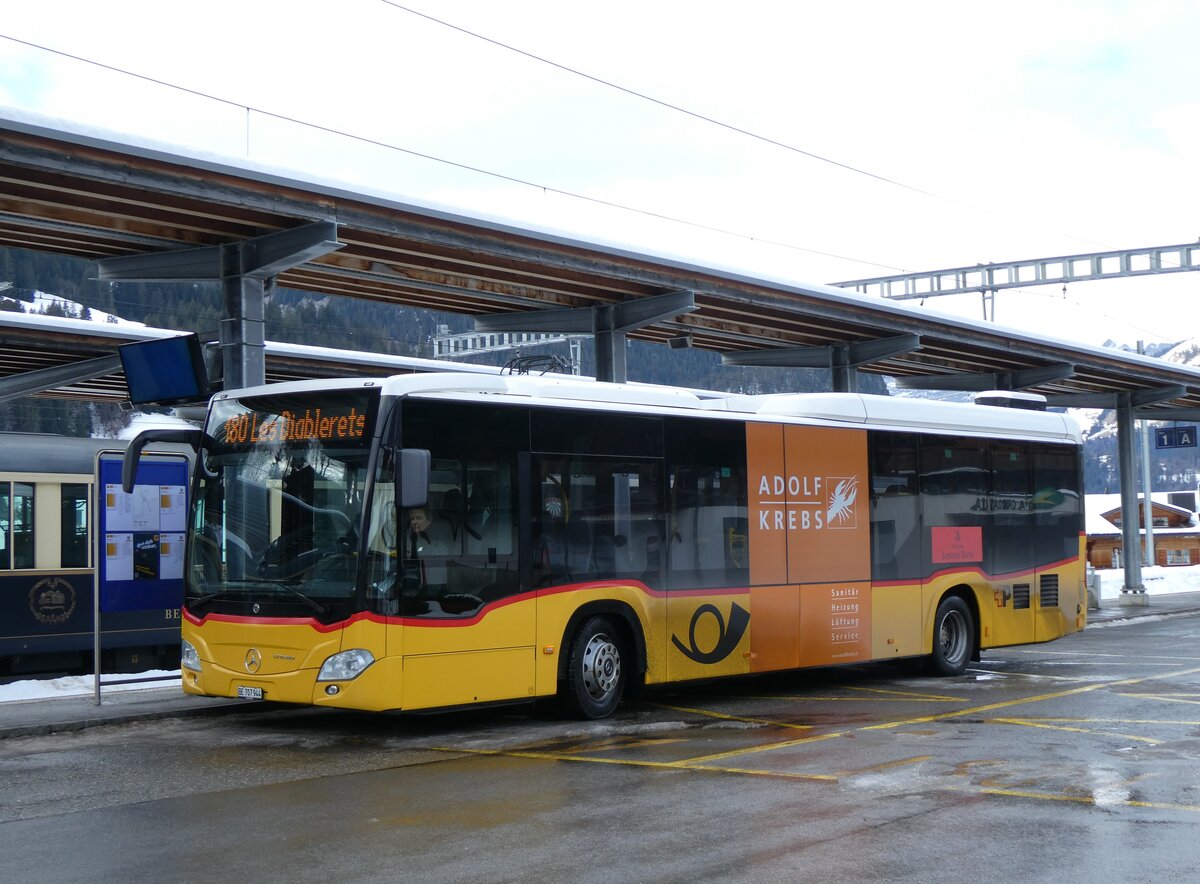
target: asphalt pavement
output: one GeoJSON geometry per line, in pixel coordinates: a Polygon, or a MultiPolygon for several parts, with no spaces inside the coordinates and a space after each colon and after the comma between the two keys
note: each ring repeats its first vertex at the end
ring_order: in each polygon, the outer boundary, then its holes
{"type": "MultiPolygon", "coordinates": [[[[94,694],[0,702],[0,739],[73,731],[96,726],[158,719],[220,714],[273,707],[257,701],[197,697],[184,694],[179,686],[149,687],[134,690],[101,690],[101,703],[96,705],[94,694]]],[[[1088,611],[1088,628],[1102,628],[1147,617],[1176,616],[1200,612],[1200,592],[1147,596],[1145,605],[1123,604],[1120,598],[1101,600],[1100,608],[1088,611]]],[[[121,676],[106,676],[105,680],[118,680],[121,676]]]]}

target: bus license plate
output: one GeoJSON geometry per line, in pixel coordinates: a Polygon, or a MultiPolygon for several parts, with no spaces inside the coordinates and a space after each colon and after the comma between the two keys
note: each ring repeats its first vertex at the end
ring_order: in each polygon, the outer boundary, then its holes
{"type": "Polygon", "coordinates": [[[263,689],[260,687],[237,686],[237,698],[259,700],[263,699],[263,689]]]}

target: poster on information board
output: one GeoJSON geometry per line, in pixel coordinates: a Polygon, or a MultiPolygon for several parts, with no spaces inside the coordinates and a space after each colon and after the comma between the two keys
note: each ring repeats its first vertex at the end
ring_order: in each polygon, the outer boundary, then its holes
{"type": "Polygon", "coordinates": [[[96,470],[96,533],[98,546],[96,558],[96,601],[98,613],[155,609],[180,608],[183,593],[184,551],[187,519],[188,460],[181,455],[143,453],[139,464],[133,493],[125,493],[121,486],[122,452],[101,452],[98,456],[96,470]]]}

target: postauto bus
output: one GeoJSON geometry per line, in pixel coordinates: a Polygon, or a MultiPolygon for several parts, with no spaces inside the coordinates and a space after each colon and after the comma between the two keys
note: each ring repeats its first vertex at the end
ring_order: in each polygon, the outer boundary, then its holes
{"type": "Polygon", "coordinates": [[[1085,626],[1079,431],[1064,414],[849,394],[747,396],[525,375],[430,374],[359,381],[296,382],[222,393],[212,399],[200,444],[187,557],[182,656],[184,689],[189,693],[369,710],[421,710],[559,696],[574,715],[600,719],[642,685],[870,661],[925,658],[933,673],[960,675],[983,648],[1053,640],[1085,626]]]}

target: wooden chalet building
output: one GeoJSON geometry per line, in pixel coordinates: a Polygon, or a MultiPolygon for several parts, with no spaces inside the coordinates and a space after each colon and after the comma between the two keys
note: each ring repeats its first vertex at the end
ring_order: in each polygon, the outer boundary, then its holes
{"type": "MultiPolygon", "coordinates": [[[[1152,494],[1151,513],[1156,565],[1168,566],[1200,564],[1200,519],[1197,515],[1196,493],[1192,492],[1152,494]]],[[[1119,568],[1123,566],[1122,514],[1119,494],[1086,495],[1086,552],[1088,562],[1095,568],[1119,568]]],[[[1139,497],[1139,526],[1142,531],[1142,544],[1144,549],[1144,501],[1139,497]]]]}

